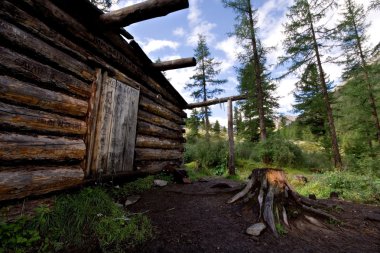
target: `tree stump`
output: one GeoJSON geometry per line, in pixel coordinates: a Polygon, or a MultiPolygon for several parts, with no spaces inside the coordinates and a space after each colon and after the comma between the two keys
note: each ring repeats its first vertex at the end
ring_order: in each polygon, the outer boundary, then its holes
{"type": "Polygon", "coordinates": [[[233,203],[244,197],[246,197],[244,202],[253,205],[256,216],[258,222],[263,220],[270,228],[275,236],[278,236],[278,232],[276,228],[276,224],[280,224],[285,226],[290,227],[288,216],[289,211],[299,213],[306,212],[321,217],[337,221],[335,217],[320,209],[323,205],[313,200],[301,196],[296,192],[292,188],[287,181],[283,170],[279,169],[262,168],[260,169],[254,169],[251,174],[248,182],[244,189],[231,198],[227,203],[233,203]]]}

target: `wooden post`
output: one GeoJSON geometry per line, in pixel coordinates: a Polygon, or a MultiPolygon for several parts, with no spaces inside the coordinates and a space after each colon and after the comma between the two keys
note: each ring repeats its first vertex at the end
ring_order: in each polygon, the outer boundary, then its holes
{"type": "Polygon", "coordinates": [[[106,25],[110,25],[116,27],[123,27],[138,22],[157,17],[164,16],[170,13],[190,7],[189,6],[188,0],[149,0],[147,1],[130,6],[114,11],[109,12],[101,15],[100,20],[106,25]]]}
{"type": "Polygon", "coordinates": [[[232,99],[229,99],[228,102],[228,132],[229,146],[229,150],[228,165],[229,175],[235,175],[235,165],[234,161],[235,159],[234,150],[234,142],[233,123],[233,114],[232,103],[232,99]]]}

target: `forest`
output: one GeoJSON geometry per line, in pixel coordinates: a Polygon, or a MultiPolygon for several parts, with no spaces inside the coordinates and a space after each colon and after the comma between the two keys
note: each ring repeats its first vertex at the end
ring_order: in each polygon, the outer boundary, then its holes
{"type": "MultiPolygon", "coordinates": [[[[222,62],[212,55],[206,34],[199,33],[193,53],[197,63],[185,86],[193,100],[185,102],[187,108],[169,106],[180,96],[164,101],[160,93],[165,93],[170,84],[165,71],[146,76],[147,84],[157,77],[167,85],[141,86],[140,108],[136,109],[137,126],[143,134],[153,134],[147,138],[134,138],[139,145],[131,152],[141,159],[132,174],[112,174],[116,168],[108,168],[110,172],[106,175],[101,167],[96,179],[83,182],[73,187],[39,196],[31,195],[24,198],[7,199],[0,205],[0,252],[250,252],[377,252],[380,246],[380,121],[379,117],[380,89],[380,42],[376,45],[370,45],[367,14],[380,12],[380,0],[371,0],[368,8],[354,0],[342,0],[340,5],[333,0],[294,0],[288,9],[283,25],[285,38],[281,43],[284,51],[277,57],[276,74],[268,63],[268,56],[273,49],[266,46],[260,37],[259,16],[253,0],[221,0],[221,5],[236,15],[231,34],[241,47],[234,73],[238,82],[235,96],[223,97],[225,84],[229,81],[221,76],[222,62]],[[293,112],[289,114],[279,114],[279,97],[274,93],[280,82],[291,75],[295,81],[293,112]],[[228,124],[224,126],[218,121],[212,121],[212,105],[227,103],[228,124]],[[326,70],[333,65],[343,68],[339,81],[331,79],[326,70]],[[338,12],[342,15],[337,22],[331,24],[331,14],[338,12]],[[159,170],[149,171],[157,164],[161,166],[159,170]],[[141,153],[147,147],[148,153],[141,153]]],[[[123,63],[129,67],[143,58],[150,64],[147,73],[162,62],[151,62],[136,42],[121,39],[135,47],[124,49],[132,58],[123,63]]],[[[109,0],[89,0],[98,7],[95,17],[101,10],[109,14],[112,5],[119,1],[109,0]]],[[[115,64],[116,68],[105,63],[107,70],[115,79],[132,80],[116,70],[125,66],[115,64]]],[[[74,160],[53,163],[70,166],[76,162],[81,174],[84,161],[74,160]]],[[[38,7],[44,9],[64,2],[57,0],[44,7],[45,0],[35,0],[38,7]]],[[[34,1],[27,0],[21,7],[33,13],[34,1]]],[[[158,2],[164,5],[173,2],[165,0],[144,1],[149,8],[158,2]]],[[[116,52],[117,59],[125,59],[117,50],[101,49],[112,55],[116,52]]],[[[66,17],[59,8],[55,7],[52,16],[66,17]]],[[[119,38],[119,27],[106,34],[119,38]]],[[[9,164],[0,169],[18,174],[9,164]]],[[[178,4],[189,5],[187,0],[171,0],[178,4]]],[[[57,35],[44,31],[48,39],[57,35]]],[[[37,101],[29,110],[39,109],[37,101]]],[[[56,45],[64,45],[71,40],[63,40],[56,45]]],[[[92,63],[97,60],[87,56],[86,60],[92,63]]],[[[6,0],[3,5],[8,7],[13,4],[6,0]]],[[[145,71],[145,65],[141,63],[141,74],[145,71]]],[[[132,36],[123,29],[123,36],[132,36]]],[[[89,37],[75,34],[85,40],[89,37]]],[[[39,61],[45,56],[38,54],[39,61]]]]}

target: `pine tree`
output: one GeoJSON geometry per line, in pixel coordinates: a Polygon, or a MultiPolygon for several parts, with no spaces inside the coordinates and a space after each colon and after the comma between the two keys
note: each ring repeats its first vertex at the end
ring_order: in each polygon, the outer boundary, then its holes
{"type": "Polygon", "coordinates": [[[221,131],[221,127],[219,122],[217,119],[213,127],[213,131],[214,133],[217,137],[220,136],[221,131]]]}
{"type": "Polygon", "coordinates": [[[193,109],[190,116],[186,121],[186,127],[188,128],[188,132],[187,137],[191,143],[199,134],[199,129],[200,123],[199,114],[197,110],[195,109],[193,109]]]}
{"type": "Polygon", "coordinates": [[[366,29],[370,26],[366,19],[367,12],[364,9],[363,5],[356,4],[353,0],[345,0],[343,15],[343,19],[337,27],[337,31],[338,35],[337,38],[341,44],[342,49],[344,53],[343,56],[345,59],[343,63],[345,67],[343,75],[343,79],[347,79],[355,77],[362,77],[363,81],[362,83],[367,91],[368,102],[370,106],[375,128],[377,129],[377,141],[380,142],[380,123],[374,94],[374,90],[369,69],[368,60],[371,55],[371,49],[365,46],[368,39],[366,35],[366,29]]]}
{"type": "Polygon", "coordinates": [[[335,7],[335,0],[295,0],[294,4],[290,7],[287,14],[288,20],[285,25],[285,33],[286,37],[284,41],[284,46],[286,55],[280,58],[280,64],[289,64],[289,69],[287,74],[294,73],[305,68],[314,63],[317,67],[319,79],[320,91],[323,97],[325,109],[327,114],[328,124],[330,133],[334,164],[337,169],[342,169],[342,163],[335,126],[328,87],[327,77],[324,71],[322,63],[322,49],[329,46],[329,39],[331,35],[330,31],[325,28],[325,23],[319,22],[326,17],[328,11],[335,7]]]}
{"type": "Polygon", "coordinates": [[[256,11],[252,8],[251,0],[223,0],[224,5],[234,10],[236,14],[236,19],[235,29],[234,34],[244,48],[244,54],[240,55],[240,59],[244,66],[249,66],[253,69],[251,73],[253,76],[252,81],[252,85],[255,89],[253,98],[256,100],[256,109],[259,119],[260,138],[263,142],[267,137],[267,131],[264,104],[264,81],[262,78],[263,69],[261,64],[259,48],[260,46],[257,37],[257,18],[255,14],[256,11]]]}
{"type": "MultiPolygon", "coordinates": [[[[326,146],[323,144],[327,143],[328,137],[326,134],[327,132],[327,115],[322,93],[320,92],[320,88],[318,70],[316,64],[312,64],[307,66],[299,81],[296,84],[296,90],[294,94],[296,104],[294,106],[296,112],[300,113],[297,119],[297,121],[300,127],[307,127],[310,131],[314,138],[315,138],[321,142],[324,147],[328,150],[330,146],[326,146]]],[[[331,85],[328,85],[328,90],[331,95],[331,85]]]]}
{"type": "MultiPolygon", "coordinates": [[[[241,132],[243,136],[251,141],[257,141],[260,137],[258,135],[260,127],[260,120],[257,109],[258,105],[256,97],[254,95],[256,91],[256,82],[252,79],[256,76],[252,73],[253,69],[251,63],[249,63],[244,66],[238,70],[238,78],[239,84],[238,89],[240,93],[245,94],[249,94],[248,99],[244,101],[238,102],[244,115],[242,122],[241,132]]],[[[276,87],[274,83],[270,78],[268,73],[265,72],[265,58],[261,57],[261,62],[263,73],[262,71],[261,77],[263,81],[263,107],[265,118],[265,123],[267,130],[274,130],[274,109],[278,107],[277,99],[272,94],[276,87]]]]}
{"type": "MultiPolygon", "coordinates": [[[[186,84],[186,89],[192,90],[191,96],[196,100],[205,102],[210,99],[224,91],[220,88],[218,86],[227,82],[227,80],[216,79],[216,76],[221,72],[218,68],[221,63],[214,60],[214,58],[211,58],[209,49],[206,43],[206,40],[204,36],[199,35],[199,38],[197,47],[195,50],[195,57],[197,60],[197,65],[195,70],[195,74],[190,78],[193,82],[186,84]]],[[[204,106],[200,114],[200,118],[204,120],[206,135],[206,139],[209,139],[209,131],[210,127],[209,116],[211,116],[211,112],[208,106],[204,106]]]]}

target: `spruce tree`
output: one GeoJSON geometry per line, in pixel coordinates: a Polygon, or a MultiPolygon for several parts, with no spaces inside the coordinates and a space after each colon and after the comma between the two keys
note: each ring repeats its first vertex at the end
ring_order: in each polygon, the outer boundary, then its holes
{"type": "Polygon", "coordinates": [[[370,24],[366,20],[367,13],[365,10],[363,5],[356,4],[353,0],[345,0],[343,12],[343,18],[337,27],[337,38],[341,45],[343,52],[344,61],[342,62],[345,66],[343,76],[344,79],[363,77],[362,84],[367,91],[368,102],[370,107],[374,125],[377,130],[377,141],[380,142],[380,125],[373,85],[371,76],[370,75],[370,67],[368,64],[368,59],[370,58],[372,50],[368,47],[366,45],[368,38],[366,34],[366,30],[370,24]]]}
{"type": "MultiPolygon", "coordinates": [[[[300,125],[301,126],[309,127],[308,128],[315,138],[323,142],[327,138],[326,134],[327,130],[327,115],[322,93],[320,92],[320,88],[318,70],[316,64],[312,64],[307,66],[299,81],[296,84],[296,90],[294,94],[296,104],[294,105],[295,111],[299,113],[297,120],[300,125]]],[[[329,93],[331,93],[331,85],[328,86],[329,93]]]]}
{"type": "Polygon", "coordinates": [[[233,34],[244,48],[244,53],[239,57],[244,66],[250,66],[252,70],[251,74],[253,75],[252,82],[252,91],[254,88],[254,93],[250,95],[256,102],[256,110],[258,115],[259,121],[260,138],[262,141],[266,140],[267,136],[266,118],[264,106],[264,81],[262,77],[263,70],[261,62],[259,41],[257,37],[257,28],[256,26],[257,22],[256,11],[252,7],[251,0],[223,0],[224,5],[234,10],[236,14],[235,21],[236,19],[235,29],[233,34]]]}
{"type": "MultiPolygon", "coordinates": [[[[191,96],[196,100],[204,102],[214,97],[224,91],[219,86],[227,82],[227,80],[221,79],[216,78],[220,71],[218,68],[221,63],[216,61],[212,58],[204,36],[199,35],[198,44],[195,50],[195,57],[197,61],[197,65],[195,70],[195,74],[190,78],[193,82],[186,84],[186,89],[192,90],[191,96]]],[[[211,116],[211,112],[209,106],[204,106],[200,114],[200,118],[204,121],[204,126],[206,133],[206,139],[209,139],[209,133],[210,127],[209,116],[211,116]]]]}
{"type": "Polygon", "coordinates": [[[293,5],[289,9],[287,15],[288,20],[285,24],[285,33],[286,37],[284,41],[285,56],[280,58],[280,64],[285,64],[289,68],[286,74],[295,73],[306,68],[313,63],[317,66],[319,79],[320,91],[323,97],[325,109],[327,114],[328,124],[330,133],[334,164],[337,169],[342,169],[342,163],[334,121],[330,95],[329,96],[327,77],[323,68],[322,57],[322,50],[329,46],[330,31],[325,28],[325,23],[320,21],[326,17],[328,11],[335,7],[335,0],[295,0],[293,5]]]}
{"type": "Polygon", "coordinates": [[[218,120],[216,120],[215,124],[214,122],[213,130],[214,134],[218,137],[219,137],[221,132],[221,128],[220,124],[218,120]]]}

